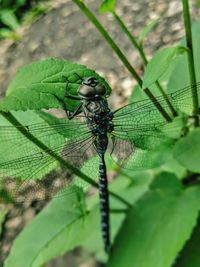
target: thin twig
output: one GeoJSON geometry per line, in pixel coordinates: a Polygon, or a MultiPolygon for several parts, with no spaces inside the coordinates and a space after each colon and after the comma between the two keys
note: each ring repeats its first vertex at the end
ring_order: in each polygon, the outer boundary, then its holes
{"type": "MultiPolygon", "coordinates": [[[[192,36],[191,21],[189,7],[188,0],[182,0],[183,12],[184,23],[185,29],[186,41],[186,45],[188,49],[187,55],[188,61],[189,74],[190,76],[191,89],[193,104],[193,114],[196,115],[198,114],[199,110],[199,102],[197,89],[196,82],[195,66],[194,62],[193,45],[192,40],[192,36]]],[[[198,119],[196,122],[196,126],[200,125],[199,124],[198,119]]]]}
{"type": "Polygon", "coordinates": [[[144,52],[141,48],[136,39],[131,33],[126,26],[119,16],[117,14],[114,10],[113,13],[112,13],[114,17],[122,29],[126,34],[135,48],[136,48],[140,55],[140,56],[142,59],[145,65],[147,65],[148,61],[144,52]]]}
{"type": "MultiPolygon", "coordinates": [[[[131,42],[138,52],[145,66],[147,66],[148,62],[147,58],[142,47],[142,46],[139,45],[137,40],[134,35],[130,32],[122,20],[117,14],[114,10],[112,13],[117,22],[122,29],[128,37],[131,42]]],[[[174,118],[175,117],[177,116],[177,113],[169,99],[167,95],[163,89],[159,81],[156,81],[155,83],[158,89],[165,100],[174,118]]]]}

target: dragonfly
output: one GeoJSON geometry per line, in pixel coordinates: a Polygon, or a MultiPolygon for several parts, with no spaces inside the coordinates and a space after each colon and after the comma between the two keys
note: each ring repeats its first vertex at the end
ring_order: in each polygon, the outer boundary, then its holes
{"type": "MultiPolygon", "coordinates": [[[[192,86],[189,86],[167,95],[168,100],[177,112],[178,118],[172,119],[173,115],[166,99],[161,96],[156,97],[159,104],[169,115],[172,118],[170,122],[164,117],[155,103],[148,99],[134,102],[113,111],[109,108],[104,84],[95,77],[81,77],[77,74],[80,80],[80,85],[77,92],[77,96],[66,94],[65,97],[71,100],[80,102],[77,107],[72,113],[64,104],[64,109],[68,118],[56,118],[44,112],[38,112],[39,116],[43,120],[30,124],[24,121],[18,126],[14,126],[10,124],[5,120],[0,127],[0,149],[1,153],[0,166],[0,182],[11,189],[14,198],[20,202],[24,202],[23,192],[27,190],[26,199],[33,195],[43,199],[55,196],[61,196],[67,192],[73,183],[73,179],[68,180],[65,176],[60,179],[49,178],[42,180],[40,178],[52,173],[59,164],[56,158],[58,155],[70,162],[76,166],[81,166],[85,160],[90,159],[93,155],[97,155],[99,167],[92,165],[92,169],[98,169],[98,177],[102,235],[105,251],[109,253],[111,247],[110,234],[109,207],[109,200],[107,171],[105,158],[105,154],[109,149],[111,155],[120,167],[137,170],[143,169],[152,168],[154,164],[151,152],[164,144],[173,144],[180,136],[184,134],[186,122],[191,113],[192,101],[192,86]],[[30,142],[24,132],[27,132],[42,142],[46,148],[39,146],[34,142],[30,142]],[[49,187],[47,194],[40,191],[41,185],[49,187]],[[20,178],[15,185],[13,191],[12,185],[16,178],[20,178]]],[[[199,95],[200,83],[195,85],[199,95]]],[[[65,90],[67,92],[68,81],[67,80],[65,90]]],[[[85,183],[79,183],[80,186],[85,186],[85,183]]],[[[26,113],[28,117],[29,118],[30,113],[26,113]]]]}

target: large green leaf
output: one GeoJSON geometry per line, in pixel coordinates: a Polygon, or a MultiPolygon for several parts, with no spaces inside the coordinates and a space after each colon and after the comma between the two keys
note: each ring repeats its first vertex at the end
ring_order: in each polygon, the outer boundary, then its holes
{"type": "Polygon", "coordinates": [[[61,254],[66,250],[66,246],[69,249],[73,249],[76,244],[84,237],[78,233],[85,228],[85,223],[84,219],[86,215],[85,205],[82,193],[76,190],[76,194],[67,195],[61,198],[55,198],[21,233],[15,241],[10,253],[5,262],[5,267],[20,267],[24,266],[29,267],[33,267],[40,266],[56,255],[61,254]]]}
{"type": "Polygon", "coordinates": [[[200,207],[200,189],[197,187],[192,187],[184,191],[174,175],[166,173],[162,173],[156,180],[151,191],[141,198],[129,212],[125,221],[116,239],[108,265],[110,267],[119,267],[124,266],[129,267],[170,267],[173,263],[178,254],[190,236],[197,220],[200,207]]]}
{"type": "MultiPolygon", "coordinates": [[[[169,92],[173,92],[179,89],[191,84],[190,82],[188,64],[187,55],[186,53],[181,56],[182,57],[177,57],[175,60],[175,65],[174,63],[172,74],[171,72],[170,78],[168,84],[168,90],[169,92]]],[[[197,81],[200,81],[200,45],[199,47],[200,39],[200,21],[197,22],[192,25],[193,43],[193,49],[194,55],[195,69],[197,81]]],[[[181,43],[182,45],[185,44],[185,38],[184,38],[181,43]]]]}
{"type": "MultiPolygon", "coordinates": [[[[90,252],[96,254],[97,258],[105,261],[106,259],[103,247],[101,232],[98,193],[88,199],[89,206],[87,205],[89,212],[85,212],[85,206],[80,193],[76,195],[72,194],[61,198],[53,199],[51,203],[23,230],[16,240],[4,267],[12,266],[13,262],[19,257],[19,262],[14,266],[29,266],[33,267],[40,266],[51,259],[73,249],[78,246],[82,246],[90,252]]],[[[121,174],[121,179],[117,179],[111,184],[111,188],[115,193],[120,192],[120,196],[121,196],[133,203],[143,195],[148,189],[153,175],[149,172],[145,172],[144,174],[141,173],[133,176],[131,186],[126,174],[121,174]]],[[[125,216],[125,213],[111,213],[111,228],[112,240],[114,239],[120,227],[125,216]]],[[[110,198],[111,209],[123,209],[127,207],[113,197],[110,198]]]]}
{"type": "Polygon", "coordinates": [[[168,47],[166,48],[162,48],[151,60],[148,64],[144,74],[143,85],[143,89],[147,88],[160,79],[162,75],[166,72],[170,65],[173,59],[179,55],[186,51],[186,49],[182,47],[168,47]]]}
{"type": "Polygon", "coordinates": [[[104,79],[99,76],[92,70],[83,65],[77,64],[67,61],[51,58],[46,60],[35,62],[25,66],[18,71],[16,76],[8,87],[7,96],[6,98],[0,101],[0,110],[4,111],[17,110],[37,110],[45,108],[47,109],[52,108],[64,108],[63,100],[66,104],[67,109],[72,110],[79,104],[76,101],[65,98],[66,89],[68,94],[77,95],[77,91],[80,85],[81,81],[78,75],[83,78],[91,76],[95,77],[107,87],[107,95],[110,93],[111,89],[104,79]],[[68,84],[67,89],[66,84],[68,84]]]}
{"type": "Polygon", "coordinates": [[[194,172],[200,172],[200,160],[199,162],[200,156],[200,129],[198,128],[196,129],[190,133],[185,137],[179,140],[176,144],[174,148],[174,156],[178,162],[182,165],[187,169],[194,172]]]}

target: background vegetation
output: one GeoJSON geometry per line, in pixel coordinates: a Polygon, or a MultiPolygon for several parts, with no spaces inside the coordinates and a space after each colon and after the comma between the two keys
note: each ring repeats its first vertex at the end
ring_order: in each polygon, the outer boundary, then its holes
{"type": "MultiPolygon", "coordinates": [[[[40,213],[18,236],[4,266],[41,266],[55,257],[80,246],[94,255],[99,261],[104,262],[108,261],[107,266],[146,266],[150,267],[161,266],[189,267],[199,266],[198,245],[200,197],[199,186],[199,155],[200,151],[199,136],[199,127],[189,127],[189,134],[176,140],[169,152],[168,144],[160,152],[160,147],[155,148],[155,168],[136,172],[123,170],[117,174],[118,178],[111,183],[110,189],[133,205],[126,213],[112,213],[111,222],[113,241],[113,250],[108,260],[102,249],[100,233],[98,199],[96,195],[89,198],[85,198],[81,189],[76,194],[54,199],[40,213]],[[161,164],[160,159],[164,154],[168,155],[161,164]]],[[[169,93],[174,92],[189,85],[191,80],[191,73],[188,69],[188,54],[194,52],[195,80],[199,81],[199,36],[200,27],[198,21],[193,28],[193,50],[185,45],[185,41],[176,46],[161,49],[148,64],[143,47],[143,43],[149,31],[153,29],[158,20],[154,21],[146,27],[139,37],[132,36],[116,12],[115,7],[116,1],[105,1],[99,10],[102,12],[110,12],[121,26],[139,53],[146,67],[144,73],[143,80],[104,28],[81,1],[75,1],[106,39],[132,76],[137,80],[138,84],[131,97],[130,102],[146,98],[144,92],[147,87],[154,93],[158,91],[159,83],[163,87],[167,84],[164,92],[169,93]],[[141,93],[141,87],[145,90],[141,93]]],[[[43,108],[56,108],[60,107],[55,98],[46,96],[58,94],[59,98],[63,96],[64,82],[60,80],[64,72],[68,76],[73,72],[85,67],[61,60],[50,59],[25,66],[16,76],[8,87],[7,96],[0,103],[3,125],[5,124],[5,118],[16,127],[17,122],[12,118],[13,114],[22,124],[26,125],[25,114],[20,110],[39,110],[43,108]],[[42,91],[44,96],[40,102],[36,100],[42,91]],[[43,87],[44,77],[48,79],[48,84],[43,87]]],[[[194,109],[191,95],[188,90],[182,90],[186,93],[184,98],[180,97],[179,113],[180,117],[193,115],[194,109]]],[[[111,209],[124,209],[124,205],[111,196],[111,209]]],[[[28,111],[29,122],[35,122],[39,113],[28,111]]],[[[87,175],[92,175],[89,163],[84,166],[82,171],[87,175]]],[[[107,162],[109,170],[117,172],[116,167],[108,158],[107,162]]],[[[70,90],[75,93],[78,86],[74,80],[70,90]]],[[[6,143],[2,136],[0,149],[5,151],[6,143]]],[[[19,146],[19,137],[12,141],[19,146]]],[[[1,216],[1,222],[4,218],[6,210],[1,216]]],[[[24,173],[28,175],[29,170],[25,168],[24,173]]],[[[87,73],[95,73],[90,68],[87,73]]],[[[33,146],[28,141],[26,147],[33,146]]],[[[75,173],[83,178],[83,173],[75,173]]],[[[110,88],[103,79],[106,85],[109,93],[110,88]]],[[[185,25],[186,29],[190,29],[190,25],[185,25]]],[[[199,85],[196,89],[199,96],[199,85]]],[[[170,127],[170,122],[166,127],[170,127]]]]}

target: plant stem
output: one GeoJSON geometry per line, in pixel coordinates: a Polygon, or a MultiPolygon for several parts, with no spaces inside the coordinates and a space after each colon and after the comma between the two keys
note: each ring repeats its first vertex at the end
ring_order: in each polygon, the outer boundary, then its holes
{"type": "Polygon", "coordinates": [[[126,26],[119,16],[117,15],[115,11],[112,12],[114,13],[112,13],[114,17],[120,26],[126,34],[135,48],[137,49],[145,65],[147,65],[148,61],[145,55],[143,50],[138,43],[136,39],[131,33],[126,26]]]}
{"type": "Polygon", "coordinates": [[[42,150],[50,156],[56,160],[60,163],[65,167],[71,171],[75,174],[82,178],[82,179],[90,184],[95,187],[98,188],[98,184],[90,178],[81,172],[72,165],[70,164],[61,157],[58,155],[33,135],[29,132],[29,130],[25,127],[9,112],[7,113],[0,111],[0,114],[9,121],[12,125],[16,127],[18,131],[22,134],[30,141],[36,145],[42,150]]]}
{"type": "Polygon", "coordinates": [[[161,94],[165,100],[174,118],[175,117],[178,115],[172,104],[169,99],[166,93],[163,89],[160,83],[158,82],[160,81],[156,81],[155,83],[161,94]]]}
{"type": "MultiPolygon", "coordinates": [[[[186,41],[186,45],[188,49],[187,58],[188,56],[188,64],[190,79],[191,86],[191,90],[193,102],[193,114],[196,115],[198,114],[199,108],[198,91],[197,93],[196,80],[195,67],[194,60],[193,49],[192,36],[191,21],[189,7],[188,0],[182,0],[183,12],[184,23],[185,29],[186,41]]],[[[196,126],[199,124],[198,122],[196,126]]]]}
{"type": "Polygon", "coordinates": [[[123,53],[117,45],[113,40],[112,38],[105,29],[95,16],[93,14],[82,1],[78,0],[73,0],[79,7],[81,10],[89,19],[95,26],[97,29],[102,35],[106,40],[113,50],[115,52],[122,62],[132,75],[139,85],[141,88],[142,86],[142,80],[130,63],[127,59],[123,53]]]}
{"type": "Polygon", "coordinates": [[[157,109],[162,115],[164,117],[167,122],[171,122],[172,120],[168,114],[163,108],[159,102],[156,98],[147,87],[145,90],[144,88],[144,91],[151,101],[152,101],[154,105],[157,109]]]}
{"type": "Polygon", "coordinates": [[[111,195],[116,199],[117,199],[121,202],[125,204],[128,208],[131,208],[133,206],[131,204],[120,196],[113,192],[110,192],[109,190],[110,195],[111,195]]]}
{"type": "Polygon", "coordinates": [[[120,213],[127,213],[128,210],[126,209],[110,209],[110,212],[113,213],[117,214],[120,213]]]}
{"type": "MultiPolygon", "coordinates": [[[[25,127],[9,112],[4,112],[0,111],[0,114],[5,118],[22,134],[30,141],[36,145],[42,150],[57,161],[66,168],[68,169],[74,174],[78,176],[86,182],[98,189],[99,187],[98,183],[93,180],[78,169],[66,161],[43,143],[33,135],[29,132],[29,130],[25,127]]],[[[127,206],[129,208],[131,205],[125,200],[121,197],[116,194],[116,193],[109,191],[110,195],[117,199],[127,206]]]]}
{"type": "MultiPolygon", "coordinates": [[[[73,0],[79,7],[81,10],[89,19],[91,21],[106,40],[113,50],[117,55],[124,65],[126,67],[137,82],[140,87],[142,88],[142,80],[120,49],[98,20],[93,14],[82,1],[78,0],[73,0]]],[[[171,122],[172,120],[166,111],[165,111],[157,100],[155,96],[152,94],[148,88],[147,87],[144,91],[155,106],[158,110],[163,116],[167,122],[171,122]]]]}
{"type": "MultiPolygon", "coordinates": [[[[117,22],[128,37],[133,45],[139,53],[140,56],[143,61],[144,65],[146,66],[148,63],[148,61],[143,49],[142,46],[139,45],[135,37],[136,36],[133,36],[124,23],[121,19],[114,10],[112,13],[117,22]]],[[[175,117],[177,116],[177,113],[170,101],[167,95],[163,89],[159,81],[156,81],[155,83],[158,89],[165,100],[174,118],[175,117]]]]}

